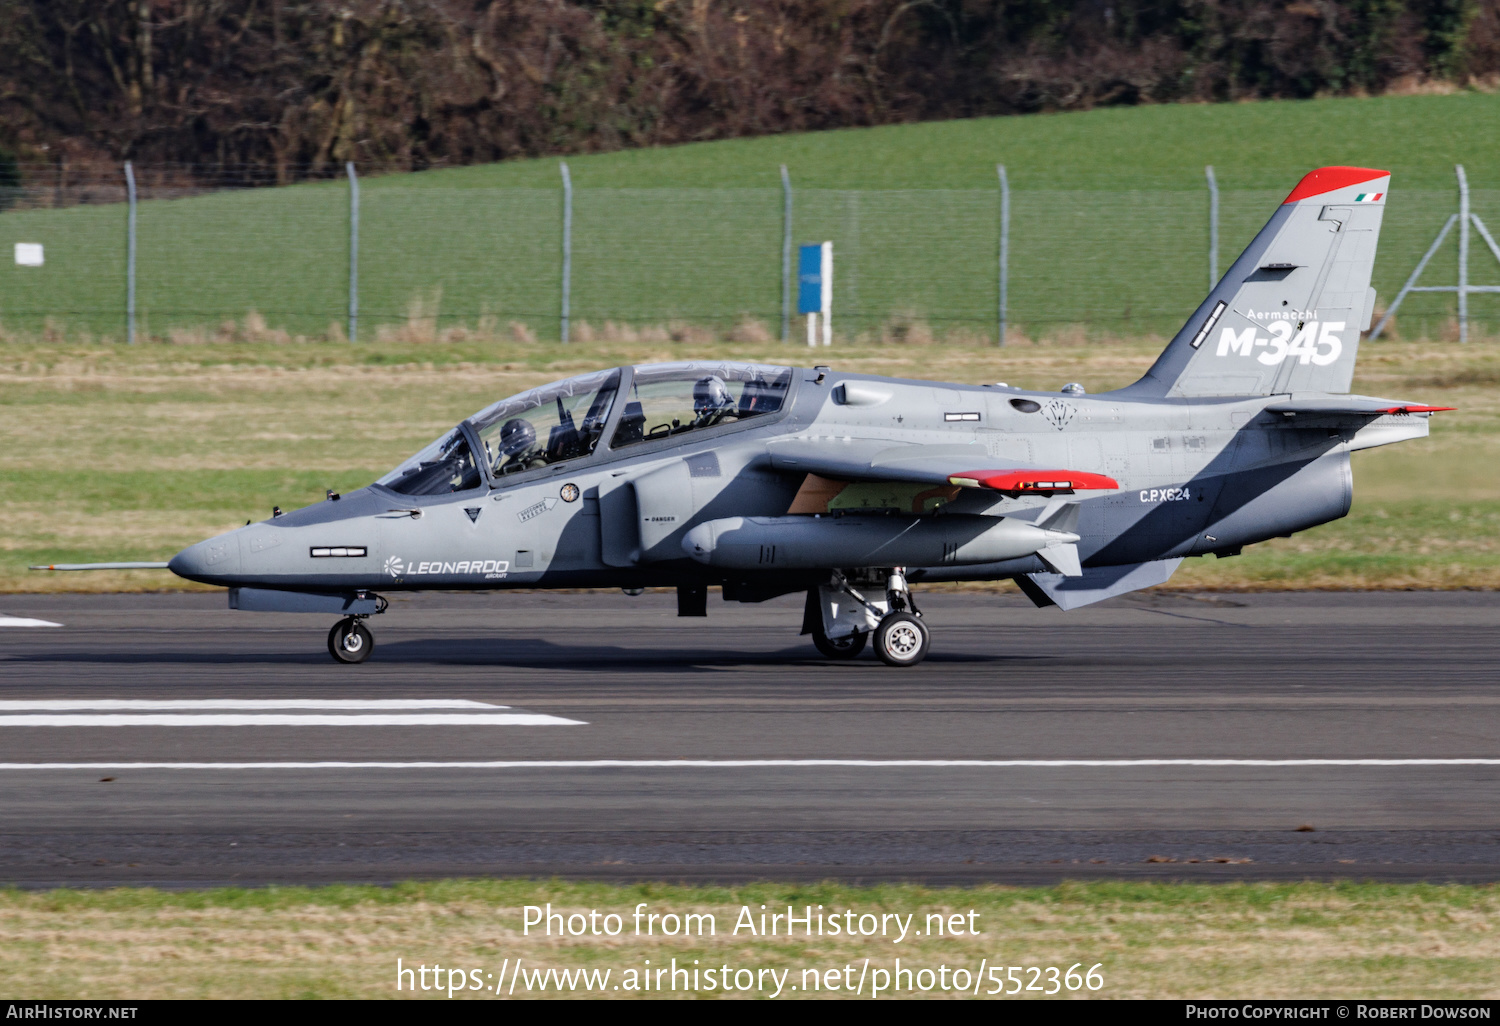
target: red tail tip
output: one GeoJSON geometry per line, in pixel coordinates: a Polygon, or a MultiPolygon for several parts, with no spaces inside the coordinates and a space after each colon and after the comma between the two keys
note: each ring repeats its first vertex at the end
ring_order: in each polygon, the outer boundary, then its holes
{"type": "Polygon", "coordinates": [[[1298,201],[1389,176],[1389,171],[1366,168],[1342,166],[1331,166],[1317,169],[1305,175],[1284,201],[1284,204],[1298,201]]]}

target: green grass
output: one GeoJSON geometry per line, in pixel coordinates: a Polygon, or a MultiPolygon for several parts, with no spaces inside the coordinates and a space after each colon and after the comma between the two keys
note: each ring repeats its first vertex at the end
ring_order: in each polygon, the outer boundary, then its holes
{"type": "MultiPolygon", "coordinates": [[[[1500,94],[1468,92],[1445,96],[1404,96],[1108,108],[1089,112],[972,119],[742,139],[567,158],[576,186],[601,188],[726,187],[779,189],[779,165],[786,164],[799,188],[904,190],[993,188],[996,163],[1007,164],[1014,188],[1027,190],[1130,189],[1146,184],[1194,191],[1202,186],[1204,164],[1216,165],[1222,183],[1234,188],[1289,190],[1286,178],[1325,164],[1351,164],[1395,170],[1408,188],[1451,188],[1453,163],[1468,162],[1471,173],[1500,166],[1500,94]]],[[[557,160],[541,158],[371,180],[366,187],[507,188],[558,189],[557,160]]]]}
{"type": "MultiPolygon", "coordinates": [[[[250,344],[103,346],[0,344],[0,515],[0,591],[129,590],[189,586],[162,573],[48,574],[27,571],[28,564],[164,559],[192,542],[266,516],[274,504],[288,510],[366,484],[463,418],[498,398],[582,370],[623,363],[704,356],[780,361],[804,359],[806,350],[772,343],[618,343],[568,347],[487,339],[447,344],[250,344]]],[[[1500,342],[1380,343],[1363,347],[1355,391],[1460,408],[1434,418],[1431,438],[1354,455],[1355,501],[1351,516],[1298,535],[1251,547],[1240,558],[1186,560],[1171,586],[1213,589],[1320,588],[1500,588],[1500,397],[1500,342]]],[[[972,344],[840,345],[818,357],[851,371],[974,383],[1000,380],[1047,389],[1078,379],[1093,393],[1134,381],[1158,352],[1159,342],[1149,341],[1083,345],[1029,344],[1000,349],[972,344]]]]}
{"type": "Polygon", "coordinates": [[[615,982],[625,969],[677,964],[790,971],[782,998],[804,996],[802,970],[862,967],[867,957],[871,968],[977,967],[981,964],[1100,967],[1103,987],[1074,997],[1243,998],[1493,998],[1500,893],[1493,887],[1367,884],[1067,884],[1052,888],[929,889],[911,885],[761,884],[732,887],[456,880],[374,887],[232,889],[173,893],[142,889],[0,893],[0,987],[17,998],[412,997],[447,1000],[446,992],[395,992],[396,963],[499,972],[507,959],[522,958],[530,968],[608,968],[615,982]],[[743,905],[757,914],[762,906],[908,915],[977,913],[978,936],[881,938],[735,936],[729,932],[743,905]],[[522,933],[522,907],[550,903],[555,911],[616,913],[626,926],[620,937],[542,937],[522,933]],[[718,923],[713,937],[669,938],[632,936],[631,914],[640,901],[651,911],[713,913],[718,923]]]}
{"type": "MultiPolygon", "coordinates": [[[[1500,230],[1500,94],[1465,94],[1162,106],[855,129],[583,156],[569,160],[576,187],[572,313],[596,332],[691,324],[721,332],[748,321],[747,337],[779,329],[782,204],[778,167],[787,164],[796,190],[795,241],[834,241],[836,256],[835,324],[846,337],[888,335],[915,320],[945,335],[994,333],[998,204],[994,164],[1005,162],[1013,185],[1010,305],[1013,330],[1043,338],[1067,331],[1171,334],[1207,289],[1207,206],[1202,167],[1214,164],[1223,190],[1219,268],[1226,267],[1303,172],[1328,163],[1365,164],[1396,173],[1375,280],[1389,299],[1456,204],[1452,165],[1468,165],[1476,209],[1500,230]]],[[[360,261],[363,334],[398,331],[410,337],[460,329],[557,337],[560,301],[561,186],[556,160],[531,160],[368,179],[363,185],[360,261]]],[[[211,333],[256,311],[270,330],[317,338],[342,331],[347,303],[347,192],[341,183],[315,183],[279,189],[148,200],[140,208],[138,309],[144,334],[211,333]]],[[[122,337],[125,286],[123,205],[0,214],[0,256],[16,241],[43,241],[49,262],[38,270],[0,261],[0,324],[12,331],[122,337]]],[[[1448,333],[1451,298],[1428,294],[1410,298],[1398,326],[1410,337],[1448,333]]],[[[1500,281],[1500,272],[1477,239],[1472,253],[1475,282],[1500,281]]],[[[1457,246],[1450,244],[1432,263],[1427,282],[1452,282],[1457,246]]],[[[1477,319],[1500,324],[1500,295],[1472,299],[1477,319]]]]}

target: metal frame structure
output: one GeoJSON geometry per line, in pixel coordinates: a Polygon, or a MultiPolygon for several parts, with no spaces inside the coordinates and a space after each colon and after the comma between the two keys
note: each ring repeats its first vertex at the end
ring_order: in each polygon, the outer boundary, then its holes
{"type": "Polygon", "coordinates": [[[782,342],[789,341],[790,336],[792,273],[792,246],[793,194],[787,167],[783,163],[780,167],[780,175],[783,193],[783,221],[781,299],[781,328],[780,337],[782,342]]]}
{"type": "Polygon", "coordinates": [[[1000,191],[1000,212],[998,260],[997,346],[1004,346],[1007,326],[1009,238],[1010,210],[1010,193],[1006,169],[1003,164],[998,164],[997,169],[1000,191]]]}
{"type": "Polygon", "coordinates": [[[359,183],[354,164],[346,161],[346,169],[349,185],[350,217],[348,327],[348,340],[352,343],[357,341],[359,294],[358,264],[360,197],[359,183]]]}
{"type": "Polygon", "coordinates": [[[1457,293],[1459,340],[1462,344],[1468,342],[1468,296],[1472,293],[1500,293],[1500,285],[1473,285],[1469,283],[1469,264],[1470,226],[1478,231],[1496,260],[1500,263],[1500,248],[1480,217],[1471,210],[1469,187],[1464,167],[1460,164],[1454,166],[1459,190],[1459,212],[1449,216],[1433,241],[1385,313],[1369,335],[1371,341],[1377,340],[1410,292],[1457,293]],[[1421,286],[1417,283],[1428,264],[1447,237],[1456,222],[1459,226],[1458,278],[1457,285],[1421,286]]]}
{"type": "Polygon", "coordinates": [[[569,343],[570,325],[570,305],[573,209],[573,191],[570,173],[566,162],[560,162],[563,190],[562,262],[560,340],[563,345],[569,343]]]}
{"type": "Polygon", "coordinates": [[[127,247],[127,308],[126,312],[127,340],[130,345],[136,344],[136,275],[137,253],[137,188],[132,162],[126,161],[124,167],[127,186],[128,206],[127,247]]]}

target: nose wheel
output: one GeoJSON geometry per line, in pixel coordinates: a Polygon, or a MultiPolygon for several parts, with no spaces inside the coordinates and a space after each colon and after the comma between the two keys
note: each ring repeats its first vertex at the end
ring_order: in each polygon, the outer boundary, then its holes
{"type": "Polygon", "coordinates": [[[358,617],[347,617],[334,625],[328,636],[328,649],[333,658],[338,662],[348,664],[362,663],[367,660],[374,646],[373,635],[364,625],[358,617]]]}

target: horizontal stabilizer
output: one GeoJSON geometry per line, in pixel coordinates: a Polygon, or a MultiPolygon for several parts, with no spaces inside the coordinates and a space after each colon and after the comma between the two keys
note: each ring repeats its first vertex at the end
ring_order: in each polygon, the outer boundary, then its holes
{"type": "Polygon", "coordinates": [[[1032,573],[1016,579],[1023,591],[1038,606],[1055,605],[1066,611],[1131,592],[1166,583],[1182,561],[1181,557],[1129,565],[1089,568],[1077,576],[1068,576],[1058,573],[1032,573]]]}
{"type": "Polygon", "coordinates": [[[34,570],[77,571],[153,569],[168,569],[168,562],[107,562],[101,563],[33,565],[28,568],[34,570]]]}

